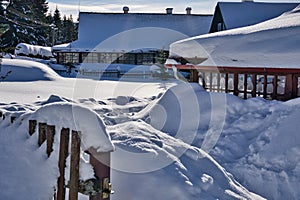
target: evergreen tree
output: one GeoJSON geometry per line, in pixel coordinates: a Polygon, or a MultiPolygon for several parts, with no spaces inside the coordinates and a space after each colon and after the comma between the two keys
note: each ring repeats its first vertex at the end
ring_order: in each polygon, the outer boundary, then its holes
{"type": "Polygon", "coordinates": [[[2,23],[6,24],[10,27],[0,37],[0,48],[3,49],[9,48],[13,48],[19,43],[23,42],[31,44],[46,45],[47,41],[48,30],[48,26],[46,17],[46,13],[48,10],[48,6],[46,0],[29,0],[25,1],[19,0],[13,0],[13,2],[7,7],[6,11],[6,15],[1,15],[2,23]]]}
{"type": "Polygon", "coordinates": [[[63,37],[62,34],[62,24],[60,12],[56,6],[56,8],[54,12],[53,19],[53,23],[51,23],[55,26],[53,27],[55,32],[54,33],[55,37],[54,42],[55,44],[59,44],[63,43],[61,41],[63,37]]]}

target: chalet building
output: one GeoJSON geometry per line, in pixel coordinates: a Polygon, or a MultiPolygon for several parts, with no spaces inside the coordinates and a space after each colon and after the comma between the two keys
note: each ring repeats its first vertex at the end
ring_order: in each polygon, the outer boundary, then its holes
{"type": "Polygon", "coordinates": [[[168,68],[173,68],[175,72],[179,69],[190,71],[190,82],[198,82],[207,90],[213,92],[226,92],[247,99],[247,98],[260,96],[266,99],[287,100],[294,98],[300,97],[300,64],[299,60],[300,50],[300,5],[295,8],[273,19],[254,25],[241,28],[228,30],[220,32],[207,34],[184,40],[178,41],[170,45],[170,55],[165,66],[168,68]]]}
{"type": "Polygon", "coordinates": [[[171,8],[167,8],[165,13],[130,13],[129,8],[125,6],[122,13],[99,13],[81,12],[79,15],[79,21],[78,40],[68,44],[58,45],[53,47],[52,51],[56,55],[58,63],[63,64],[70,63],[74,64],[83,63],[117,63],[139,65],[151,65],[158,62],[159,57],[168,53],[168,48],[171,43],[181,39],[203,34],[208,33],[212,18],[212,15],[204,15],[192,14],[190,6],[186,10],[186,14],[174,14],[171,8]]]}
{"type": "Polygon", "coordinates": [[[297,3],[274,3],[256,2],[245,0],[241,2],[218,2],[216,6],[212,22],[210,29],[210,33],[242,27],[256,24],[279,16],[283,13],[293,9],[299,4],[297,3]]]}

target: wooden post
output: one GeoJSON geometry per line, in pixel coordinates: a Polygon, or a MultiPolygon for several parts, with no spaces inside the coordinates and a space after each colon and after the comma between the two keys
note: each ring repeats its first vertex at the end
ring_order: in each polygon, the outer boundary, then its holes
{"type": "Polygon", "coordinates": [[[212,72],[210,72],[209,80],[210,78],[209,82],[210,84],[210,88],[209,86],[211,93],[212,91],[212,87],[213,89],[212,85],[212,81],[213,75],[212,77],[212,72]]]}
{"type": "Polygon", "coordinates": [[[298,97],[298,76],[294,75],[292,77],[292,98],[294,98],[298,97]]]}
{"type": "Polygon", "coordinates": [[[293,79],[291,74],[287,74],[286,76],[285,85],[285,95],[284,93],[285,98],[283,99],[287,100],[292,98],[293,84],[293,79]]]}
{"type": "Polygon", "coordinates": [[[89,149],[88,152],[90,155],[90,163],[93,167],[95,175],[99,180],[100,181],[100,185],[102,185],[102,188],[105,192],[104,193],[93,196],[90,197],[90,200],[108,200],[110,199],[110,195],[109,192],[111,191],[105,191],[107,189],[105,188],[103,188],[103,183],[105,179],[111,180],[110,179],[110,152],[98,152],[94,149],[89,149]]]}
{"type": "Polygon", "coordinates": [[[37,121],[35,120],[29,120],[29,135],[32,136],[36,130],[37,121]]]}
{"type": "Polygon", "coordinates": [[[244,99],[247,99],[247,79],[248,75],[246,74],[244,74],[244,99]]]}
{"type": "Polygon", "coordinates": [[[13,123],[16,118],[15,116],[11,116],[11,121],[10,119],[11,125],[13,123]]]}
{"type": "Polygon", "coordinates": [[[57,198],[57,200],[65,200],[65,174],[66,160],[69,154],[68,152],[69,146],[69,131],[71,131],[67,128],[63,128],[61,131],[60,140],[59,159],[59,163],[58,163],[60,175],[58,179],[57,198]]]}
{"type": "Polygon", "coordinates": [[[235,73],[234,74],[234,95],[237,96],[238,96],[239,93],[238,88],[239,78],[239,74],[235,73]]]}
{"type": "Polygon", "coordinates": [[[46,137],[47,143],[46,154],[47,152],[48,157],[50,157],[51,153],[53,150],[53,146],[55,131],[55,126],[47,125],[46,137]]]}
{"type": "Polygon", "coordinates": [[[252,97],[256,97],[257,93],[256,94],[257,88],[257,74],[253,74],[252,77],[252,82],[253,86],[252,93],[252,97]]]}
{"type": "Polygon", "coordinates": [[[273,93],[272,97],[273,99],[277,99],[277,95],[278,91],[277,93],[278,85],[278,75],[274,75],[273,84],[273,93]]]}
{"type": "Polygon", "coordinates": [[[229,79],[229,76],[227,72],[225,75],[225,93],[226,93],[230,92],[228,90],[229,81],[228,83],[229,79]]]}
{"type": "Polygon", "coordinates": [[[45,123],[39,123],[39,127],[38,140],[38,145],[41,146],[46,139],[46,132],[47,124],[45,123]]]}
{"type": "Polygon", "coordinates": [[[206,79],[205,81],[206,76],[204,72],[202,74],[202,86],[205,90],[207,86],[206,85],[206,79]]]}
{"type": "Polygon", "coordinates": [[[220,92],[221,87],[220,89],[220,84],[221,78],[220,73],[217,73],[217,92],[220,92]]]}
{"type": "Polygon", "coordinates": [[[80,137],[80,132],[74,131],[72,130],[71,152],[70,169],[70,178],[69,187],[70,185],[69,194],[69,199],[72,200],[78,200],[78,195],[79,177],[79,170],[80,152],[80,142],[81,144],[80,137]]]}
{"type": "Polygon", "coordinates": [[[194,69],[190,70],[190,82],[194,82],[198,83],[199,81],[198,71],[194,69]]]}
{"type": "Polygon", "coordinates": [[[267,86],[268,84],[267,75],[264,75],[264,79],[263,92],[263,98],[266,99],[267,95],[267,86]]]}

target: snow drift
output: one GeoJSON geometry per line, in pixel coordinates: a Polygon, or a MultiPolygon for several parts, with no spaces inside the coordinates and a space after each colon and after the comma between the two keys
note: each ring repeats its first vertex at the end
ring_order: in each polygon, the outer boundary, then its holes
{"type": "Polygon", "coordinates": [[[21,60],[17,59],[18,60],[10,59],[2,59],[0,75],[1,79],[0,80],[3,81],[29,81],[50,80],[55,80],[60,79],[60,76],[55,73],[49,66],[37,62],[25,60],[21,60]]]}

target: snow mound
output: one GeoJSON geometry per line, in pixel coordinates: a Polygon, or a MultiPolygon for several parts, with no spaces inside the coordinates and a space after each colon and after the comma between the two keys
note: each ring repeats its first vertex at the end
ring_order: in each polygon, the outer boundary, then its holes
{"type": "Polygon", "coordinates": [[[182,200],[199,199],[262,199],[264,198],[250,192],[234,180],[234,178],[225,170],[211,157],[199,148],[193,147],[160,131],[155,129],[140,119],[139,121],[127,122],[109,127],[108,130],[116,147],[116,151],[112,155],[113,176],[112,179],[115,188],[118,188],[118,192],[113,195],[111,199],[143,199],[147,196],[151,196],[151,199],[178,199],[182,200]],[[146,188],[145,190],[139,191],[139,188],[146,188]],[[127,184],[121,184],[126,180],[127,184]]]}
{"type": "Polygon", "coordinates": [[[49,67],[47,65],[32,61],[27,60],[13,59],[2,59],[0,75],[0,81],[29,81],[50,80],[55,80],[60,79],[60,76],[57,74],[49,67]]]}
{"type": "Polygon", "coordinates": [[[41,107],[33,113],[32,117],[37,120],[37,121],[55,125],[59,132],[63,127],[71,129],[69,130],[76,130],[81,132],[80,136],[81,136],[83,148],[86,150],[92,147],[96,149],[99,152],[106,152],[113,151],[114,147],[110,140],[110,136],[106,133],[106,129],[102,121],[96,112],[93,111],[88,108],[74,104],[70,103],[62,102],[57,102],[55,103],[51,103],[41,107]]]}

